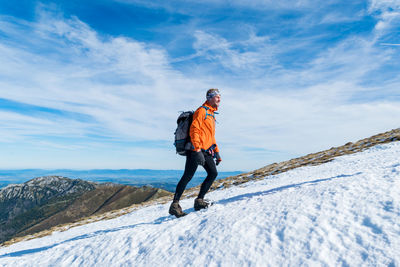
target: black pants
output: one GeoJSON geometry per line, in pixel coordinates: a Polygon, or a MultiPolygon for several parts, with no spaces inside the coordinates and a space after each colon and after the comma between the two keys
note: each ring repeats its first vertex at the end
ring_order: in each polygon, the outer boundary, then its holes
{"type": "MultiPolygon", "coordinates": [[[[190,181],[195,173],[197,169],[198,165],[194,157],[195,152],[190,150],[187,156],[186,155],[186,160],[184,173],[182,177],[177,185],[174,197],[174,201],[179,201],[187,185],[190,181]]],[[[201,186],[198,198],[203,198],[211,186],[218,174],[217,172],[216,165],[214,161],[212,156],[208,153],[203,152],[205,159],[205,163],[204,168],[207,173],[207,177],[203,182],[201,186]]]]}

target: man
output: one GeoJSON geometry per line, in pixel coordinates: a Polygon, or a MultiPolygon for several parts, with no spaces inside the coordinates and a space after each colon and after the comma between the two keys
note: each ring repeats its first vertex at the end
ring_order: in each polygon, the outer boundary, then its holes
{"type": "Polygon", "coordinates": [[[215,140],[215,115],[220,103],[221,96],[218,89],[209,89],[206,94],[206,102],[195,111],[189,133],[192,145],[192,150],[187,151],[185,167],[184,173],[177,186],[173,201],[168,212],[172,215],[179,217],[186,215],[178,203],[189,181],[191,180],[197,169],[198,165],[202,165],[207,172],[207,176],[201,186],[198,196],[194,202],[194,208],[196,211],[207,208],[209,203],[203,199],[218,174],[216,167],[221,161],[218,147],[215,140]]]}

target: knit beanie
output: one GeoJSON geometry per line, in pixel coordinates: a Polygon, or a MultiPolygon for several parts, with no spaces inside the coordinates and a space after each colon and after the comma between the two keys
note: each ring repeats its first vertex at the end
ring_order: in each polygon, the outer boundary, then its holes
{"type": "Polygon", "coordinates": [[[218,89],[212,88],[213,89],[209,89],[206,94],[207,101],[208,100],[209,100],[213,98],[214,96],[219,95],[220,95],[220,93],[218,89]]]}

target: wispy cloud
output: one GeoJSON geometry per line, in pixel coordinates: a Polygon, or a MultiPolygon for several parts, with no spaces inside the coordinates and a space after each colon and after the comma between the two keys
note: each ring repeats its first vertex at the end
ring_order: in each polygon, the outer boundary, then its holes
{"type": "MultiPolygon", "coordinates": [[[[0,18],[0,31],[4,37],[0,45],[0,76],[1,98],[8,103],[13,103],[14,109],[0,107],[2,127],[1,133],[3,142],[24,141],[24,146],[43,144],[47,144],[48,149],[68,145],[57,140],[46,141],[51,137],[70,137],[69,146],[74,148],[76,153],[81,153],[82,143],[94,142],[100,144],[109,138],[119,141],[135,142],[165,140],[172,140],[177,111],[198,105],[198,99],[203,96],[205,85],[201,82],[187,78],[170,67],[167,54],[161,47],[157,47],[122,37],[101,36],[77,18],[64,19],[56,14],[39,11],[40,19],[36,22],[32,23],[4,16],[0,18]],[[90,122],[81,122],[84,116],[90,118],[90,122]],[[103,139],[91,138],[95,134],[103,139]],[[197,95],[192,93],[195,89],[199,91],[197,95]]],[[[147,149],[154,152],[152,156],[139,151],[150,160],[155,155],[173,154],[172,146],[168,143],[168,148],[147,149]]],[[[122,150],[121,144],[109,142],[105,151],[122,150]]],[[[130,162],[134,157],[131,155],[120,162],[140,169],[141,165],[130,162]]],[[[116,162],[112,163],[105,166],[112,167],[116,162]]],[[[172,167],[162,166],[158,168],[174,168],[172,167]]],[[[132,149],[137,150],[133,142],[132,149]]],[[[21,155],[21,162],[25,161],[21,155]]]]}
{"type": "MultiPolygon", "coordinates": [[[[372,32],[368,35],[350,36],[322,51],[318,50],[316,56],[305,62],[302,68],[286,68],[282,62],[282,54],[293,48],[290,44],[283,47],[280,42],[287,43],[288,39],[279,40],[271,44],[274,48],[271,57],[277,65],[269,70],[264,77],[247,81],[247,86],[243,82],[239,88],[226,80],[224,85],[229,89],[229,103],[225,103],[222,120],[231,127],[223,129],[221,135],[228,144],[240,150],[243,144],[252,144],[256,147],[276,150],[299,155],[305,151],[309,152],[335,145],[339,145],[346,140],[354,140],[386,129],[397,127],[399,122],[395,115],[398,109],[399,93],[392,88],[399,88],[400,80],[395,74],[390,81],[382,75],[381,69],[388,65],[398,65],[395,54],[378,46],[377,40],[381,33],[372,32]],[[372,83],[371,76],[376,78],[372,83]]],[[[214,62],[220,59],[221,65],[231,62],[232,46],[225,40],[219,40],[219,46],[211,46],[212,51],[219,51],[218,56],[213,57],[214,62]]],[[[312,40],[304,40],[302,49],[312,49],[312,40]]],[[[253,154],[244,150],[241,156],[250,158],[253,154]]],[[[258,55],[254,53],[254,58],[263,58],[264,54],[261,50],[258,55]]],[[[248,74],[245,67],[242,73],[248,74]]],[[[241,53],[239,48],[234,53],[241,53]]],[[[274,154],[275,160],[280,157],[274,154]]]]}
{"type": "Polygon", "coordinates": [[[386,34],[390,33],[391,27],[396,27],[400,25],[400,2],[397,0],[380,1],[378,0],[371,0],[368,10],[369,13],[374,15],[378,20],[375,26],[375,29],[377,33],[378,37],[384,36],[386,34]]]}
{"type": "MultiPolygon", "coordinates": [[[[282,10],[282,9],[286,10],[306,8],[312,8],[319,4],[323,4],[325,3],[330,4],[339,1],[320,1],[298,0],[284,0],[279,2],[270,0],[255,0],[250,2],[243,0],[232,0],[228,2],[221,0],[206,0],[201,2],[192,0],[188,1],[180,0],[172,2],[155,0],[157,1],[135,0],[115,0],[118,2],[135,4],[149,7],[150,8],[164,8],[177,11],[183,12],[189,10],[196,9],[192,7],[197,7],[201,6],[205,8],[210,7],[215,8],[215,7],[219,8],[236,7],[256,9],[282,10]]],[[[201,10],[197,10],[197,12],[201,12],[201,10]]]]}
{"type": "Polygon", "coordinates": [[[386,43],[382,43],[379,45],[388,46],[400,46],[400,44],[386,43]]]}
{"type": "Polygon", "coordinates": [[[201,31],[197,31],[193,34],[196,38],[194,45],[196,52],[195,56],[216,64],[234,72],[244,72],[253,73],[261,68],[270,68],[277,64],[273,57],[275,53],[274,48],[270,43],[269,38],[264,36],[257,36],[253,33],[250,32],[248,39],[243,40],[236,42],[231,42],[219,36],[201,31]]]}
{"type": "MultiPolygon", "coordinates": [[[[206,88],[221,87],[222,97],[217,134],[226,169],[250,169],[260,167],[272,161],[277,161],[340,144],[399,126],[399,93],[400,79],[395,67],[400,67],[395,50],[385,46],[397,46],[391,30],[398,22],[396,0],[387,6],[371,0],[368,10],[360,9],[356,20],[361,21],[368,15],[375,24],[362,31],[348,32],[330,28],[334,23],[353,23],[349,16],[336,9],[326,13],[310,8],[316,4],[309,1],[284,1],[272,7],[277,2],[257,1],[246,7],[255,10],[256,20],[241,20],[244,2],[237,0],[227,7],[237,12],[237,21],[218,21],[194,15],[189,25],[177,25],[172,39],[177,38],[164,46],[124,36],[114,36],[100,33],[76,16],[69,17],[41,6],[37,10],[37,21],[31,22],[8,16],[0,16],[0,120],[0,134],[3,144],[7,143],[6,154],[28,147],[28,154],[19,156],[21,161],[39,167],[43,160],[31,160],[39,148],[41,159],[57,157],[45,167],[60,167],[155,168],[174,169],[183,167],[183,158],[174,157],[172,141],[178,111],[194,109],[202,103],[206,88]],[[189,45],[186,52],[173,57],[169,50],[171,43],[178,45],[183,33],[189,45]]],[[[123,1],[153,8],[170,8],[171,12],[187,12],[193,9],[194,1],[175,10],[166,2],[123,1]]],[[[19,157],[8,158],[5,153],[0,157],[6,166],[19,157]]],[[[320,3],[325,11],[333,3],[329,1],[320,3]]],[[[208,1],[207,4],[221,6],[221,1],[208,1]]]]}
{"type": "MultiPolygon", "coordinates": [[[[189,81],[169,66],[167,55],[162,48],[153,47],[127,38],[99,37],[97,33],[76,18],[61,20],[43,12],[38,23],[16,27],[2,27],[1,29],[9,38],[9,42],[17,42],[21,36],[29,32],[25,38],[33,45],[29,50],[16,44],[2,45],[1,53],[2,63],[2,88],[8,88],[1,94],[3,98],[27,104],[62,110],[64,112],[78,112],[91,117],[109,130],[108,134],[123,135],[128,138],[141,139],[155,138],[160,131],[165,133],[165,117],[172,119],[178,96],[183,88],[189,81]]],[[[10,22],[3,17],[3,25],[10,22]]]]}

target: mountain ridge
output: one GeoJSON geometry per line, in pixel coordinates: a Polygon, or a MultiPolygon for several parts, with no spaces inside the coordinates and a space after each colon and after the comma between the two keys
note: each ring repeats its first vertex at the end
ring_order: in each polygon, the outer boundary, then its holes
{"type": "MultiPolygon", "coordinates": [[[[251,181],[255,181],[261,179],[266,179],[271,176],[297,168],[305,166],[313,166],[322,164],[331,161],[336,157],[356,153],[377,145],[396,141],[400,141],[400,127],[387,132],[382,133],[354,142],[349,142],[342,146],[332,148],[293,159],[277,163],[273,163],[253,171],[215,181],[210,191],[223,188],[227,188],[245,183],[251,181]]],[[[54,227],[49,230],[43,231],[34,235],[16,238],[3,243],[2,246],[7,246],[17,242],[34,238],[48,235],[55,231],[64,231],[72,227],[83,225],[92,222],[114,218],[131,212],[141,208],[157,204],[164,204],[172,200],[170,196],[164,196],[139,204],[134,204],[128,207],[118,210],[111,211],[100,215],[94,215],[75,222],[54,227]]],[[[183,198],[193,197],[199,191],[199,186],[189,189],[183,194],[183,198]]]]}
{"type": "MultiPolygon", "coordinates": [[[[148,185],[166,190],[172,192],[176,189],[176,178],[182,176],[184,170],[158,170],[124,169],[120,170],[106,169],[83,170],[63,169],[54,169],[50,170],[42,169],[34,169],[22,170],[0,170],[0,189],[10,184],[21,184],[27,181],[26,177],[58,176],[67,177],[73,179],[80,179],[97,183],[105,183],[109,182],[119,184],[135,186],[141,186],[148,185]]],[[[198,170],[188,185],[188,188],[201,183],[206,171],[198,170]]],[[[219,179],[243,173],[243,171],[220,171],[217,179],[219,179]]]]}
{"type": "Polygon", "coordinates": [[[11,238],[19,236],[23,236],[39,232],[61,224],[70,223],[78,220],[82,218],[106,212],[150,200],[155,197],[168,195],[172,194],[164,190],[147,186],[139,187],[109,183],[102,184],[76,179],[58,176],[45,176],[32,179],[22,184],[10,185],[0,190],[0,241],[6,241],[11,238]]]}
{"type": "MultiPolygon", "coordinates": [[[[111,221],[105,215],[101,221],[94,217],[77,228],[68,224],[47,236],[25,241],[0,249],[0,266],[156,266],[161,264],[167,266],[373,266],[397,266],[400,262],[400,221],[400,183],[400,141],[375,146],[360,152],[343,155],[323,164],[310,165],[255,179],[249,182],[228,188],[222,187],[210,192],[206,196],[215,203],[206,210],[195,212],[193,206],[194,197],[183,198],[179,204],[188,215],[180,218],[168,215],[170,196],[165,204],[156,204],[159,200],[141,205],[139,209],[129,212],[130,207],[125,209],[126,215],[117,214],[111,221]]],[[[315,163],[322,158],[314,156],[308,158],[315,163]]],[[[292,163],[286,166],[296,166],[292,163]]]]}

